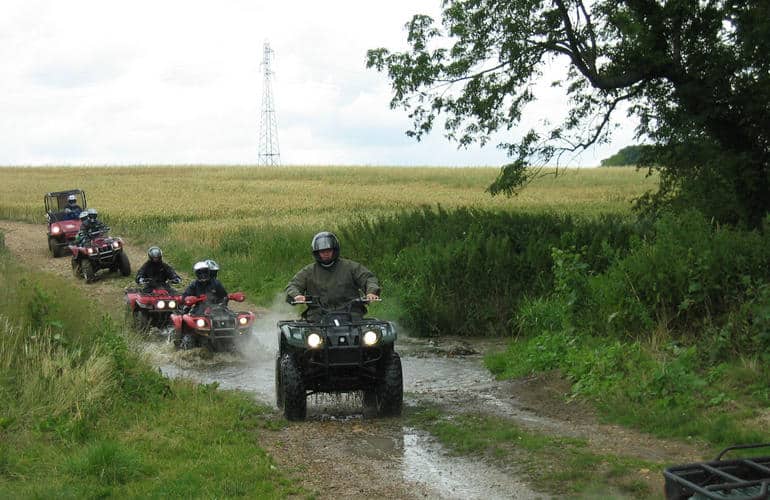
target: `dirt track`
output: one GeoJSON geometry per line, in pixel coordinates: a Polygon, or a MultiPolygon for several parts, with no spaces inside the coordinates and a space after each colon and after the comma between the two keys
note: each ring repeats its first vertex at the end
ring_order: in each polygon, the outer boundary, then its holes
{"type": "MultiPolygon", "coordinates": [[[[429,435],[405,426],[401,419],[368,419],[361,414],[360,402],[354,399],[340,401],[324,399],[310,401],[308,422],[290,425],[279,431],[263,433],[262,444],[280,465],[321,498],[542,498],[519,472],[477,459],[449,456],[429,435]]],[[[564,396],[568,389],[561,380],[541,378],[508,382],[495,382],[481,365],[481,350],[500,348],[500,342],[479,342],[470,347],[457,339],[428,342],[401,336],[398,349],[402,355],[407,406],[427,402],[439,405],[448,412],[485,412],[504,416],[527,428],[554,435],[586,438],[597,453],[623,455],[671,463],[681,463],[702,458],[696,450],[677,443],[666,442],[616,426],[599,424],[592,411],[576,402],[567,402],[564,396]]],[[[148,342],[147,349],[164,372],[172,376],[184,376],[208,382],[215,381],[225,388],[236,388],[253,392],[256,398],[272,406],[272,364],[274,352],[274,320],[286,314],[286,310],[262,311],[254,336],[255,348],[249,359],[194,359],[178,357],[163,342],[148,342]]],[[[73,284],[91,293],[105,310],[121,318],[123,313],[123,289],[132,279],[112,275],[88,285],[72,276],[69,257],[54,259],[48,255],[44,225],[0,221],[0,230],[5,233],[5,244],[25,265],[70,278],[73,284]]],[[[639,471],[639,479],[649,482],[657,493],[663,490],[660,471],[639,471]]],[[[144,248],[135,248],[128,241],[126,249],[134,271],[145,259],[144,248]]],[[[252,304],[242,303],[239,308],[253,308],[252,304]]]]}

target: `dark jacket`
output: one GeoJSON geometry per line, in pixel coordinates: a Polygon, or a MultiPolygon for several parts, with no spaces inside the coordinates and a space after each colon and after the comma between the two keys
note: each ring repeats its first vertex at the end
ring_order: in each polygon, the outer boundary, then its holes
{"type": "MultiPolygon", "coordinates": [[[[380,294],[381,290],[376,276],[361,264],[348,259],[340,258],[333,265],[327,268],[315,262],[304,267],[291,279],[285,289],[288,302],[298,295],[309,296],[319,300],[328,309],[333,309],[345,306],[352,300],[368,293],[380,294]]],[[[315,320],[321,315],[314,306],[310,306],[304,314],[308,319],[315,320]]],[[[367,311],[362,304],[353,304],[352,311],[362,315],[367,311]]]]}
{"type": "Polygon", "coordinates": [[[212,278],[204,282],[196,279],[189,285],[182,295],[182,301],[188,296],[195,296],[206,295],[209,302],[227,304],[227,292],[221,283],[216,279],[212,278]]]}
{"type": "Polygon", "coordinates": [[[162,261],[155,261],[148,259],[137,272],[135,280],[138,284],[143,280],[149,280],[153,284],[163,285],[168,281],[182,281],[179,276],[170,265],[162,261]]]}
{"type": "Polygon", "coordinates": [[[75,240],[78,245],[83,245],[92,238],[92,236],[107,229],[106,225],[98,220],[94,221],[87,219],[81,223],[81,226],[75,240]]]}

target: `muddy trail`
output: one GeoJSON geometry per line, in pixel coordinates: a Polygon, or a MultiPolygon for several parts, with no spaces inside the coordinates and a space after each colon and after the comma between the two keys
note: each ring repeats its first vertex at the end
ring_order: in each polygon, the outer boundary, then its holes
{"type": "MultiPolygon", "coordinates": [[[[546,498],[522,471],[477,457],[455,456],[443,449],[431,435],[411,427],[402,418],[378,419],[364,414],[361,398],[355,395],[336,397],[310,397],[307,422],[289,424],[279,431],[266,431],[259,439],[278,464],[320,498],[546,498]]],[[[535,378],[504,382],[496,381],[483,366],[483,353],[505,347],[503,341],[456,339],[427,340],[411,338],[401,332],[396,346],[402,357],[406,407],[431,404],[450,414],[470,412],[502,416],[525,428],[550,435],[584,438],[596,454],[625,456],[667,463],[682,463],[701,459],[699,451],[680,443],[664,441],[625,428],[600,423],[591,409],[566,397],[569,387],[559,378],[535,378]]],[[[239,354],[211,354],[202,348],[178,353],[157,330],[142,343],[149,358],[168,377],[183,377],[229,389],[248,391],[259,401],[275,408],[274,366],[277,338],[275,321],[296,316],[289,306],[278,301],[269,309],[257,308],[251,303],[230,304],[235,308],[259,313],[249,345],[239,354]]],[[[125,287],[131,285],[134,271],[145,261],[145,249],[127,243],[126,250],[132,266],[132,276],[127,278],[111,273],[91,284],[73,278],[69,256],[54,259],[48,253],[44,225],[0,221],[0,231],[5,232],[5,244],[27,266],[66,277],[76,286],[89,293],[105,311],[123,319],[125,287]]],[[[661,471],[640,470],[638,479],[649,484],[654,492],[663,492],[661,471]]],[[[171,260],[174,249],[164,249],[171,260]]]]}

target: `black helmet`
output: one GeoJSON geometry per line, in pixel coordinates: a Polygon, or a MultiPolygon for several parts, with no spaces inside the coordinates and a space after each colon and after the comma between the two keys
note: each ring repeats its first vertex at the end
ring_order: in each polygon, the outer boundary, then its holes
{"type": "Polygon", "coordinates": [[[211,276],[209,265],[204,261],[199,261],[193,266],[193,270],[195,275],[197,279],[204,282],[209,280],[211,276]]]}
{"type": "Polygon", "coordinates": [[[311,245],[313,255],[317,262],[326,267],[330,267],[336,262],[339,257],[340,251],[340,246],[337,237],[331,232],[324,231],[318,233],[313,237],[311,245]],[[327,250],[332,248],[333,252],[331,260],[327,262],[323,262],[320,257],[319,252],[323,250],[327,250]]]}
{"type": "Polygon", "coordinates": [[[155,261],[161,261],[162,259],[162,251],[159,247],[155,246],[153,246],[149,248],[147,253],[150,260],[155,261]]]}
{"type": "Polygon", "coordinates": [[[218,270],[220,269],[219,265],[215,261],[211,259],[207,259],[205,262],[208,266],[210,271],[210,275],[212,279],[217,277],[218,270]]]}

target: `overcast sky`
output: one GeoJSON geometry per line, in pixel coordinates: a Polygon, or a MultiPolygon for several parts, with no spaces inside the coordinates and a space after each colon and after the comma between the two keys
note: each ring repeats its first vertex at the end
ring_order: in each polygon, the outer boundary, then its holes
{"type": "MultiPolygon", "coordinates": [[[[420,143],[403,135],[410,123],[404,110],[389,110],[390,88],[386,75],[365,68],[366,50],[383,46],[395,51],[406,49],[405,23],[417,12],[438,16],[441,0],[334,1],[178,0],[65,0],[2,0],[0,7],[0,165],[83,164],[254,164],[258,162],[259,126],[263,86],[263,43],[269,42],[273,50],[273,89],[282,165],[501,165],[507,158],[492,144],[460,151],[437,131],[420,143]]],[[[626,126],[612,145],[599,148],[575,161],[583,165],[594,165],[630,142],[631,128],[626,126]]],[[[537,105],[544,114],[559,113],[566,104],[554,96],[537,105]]]]}

